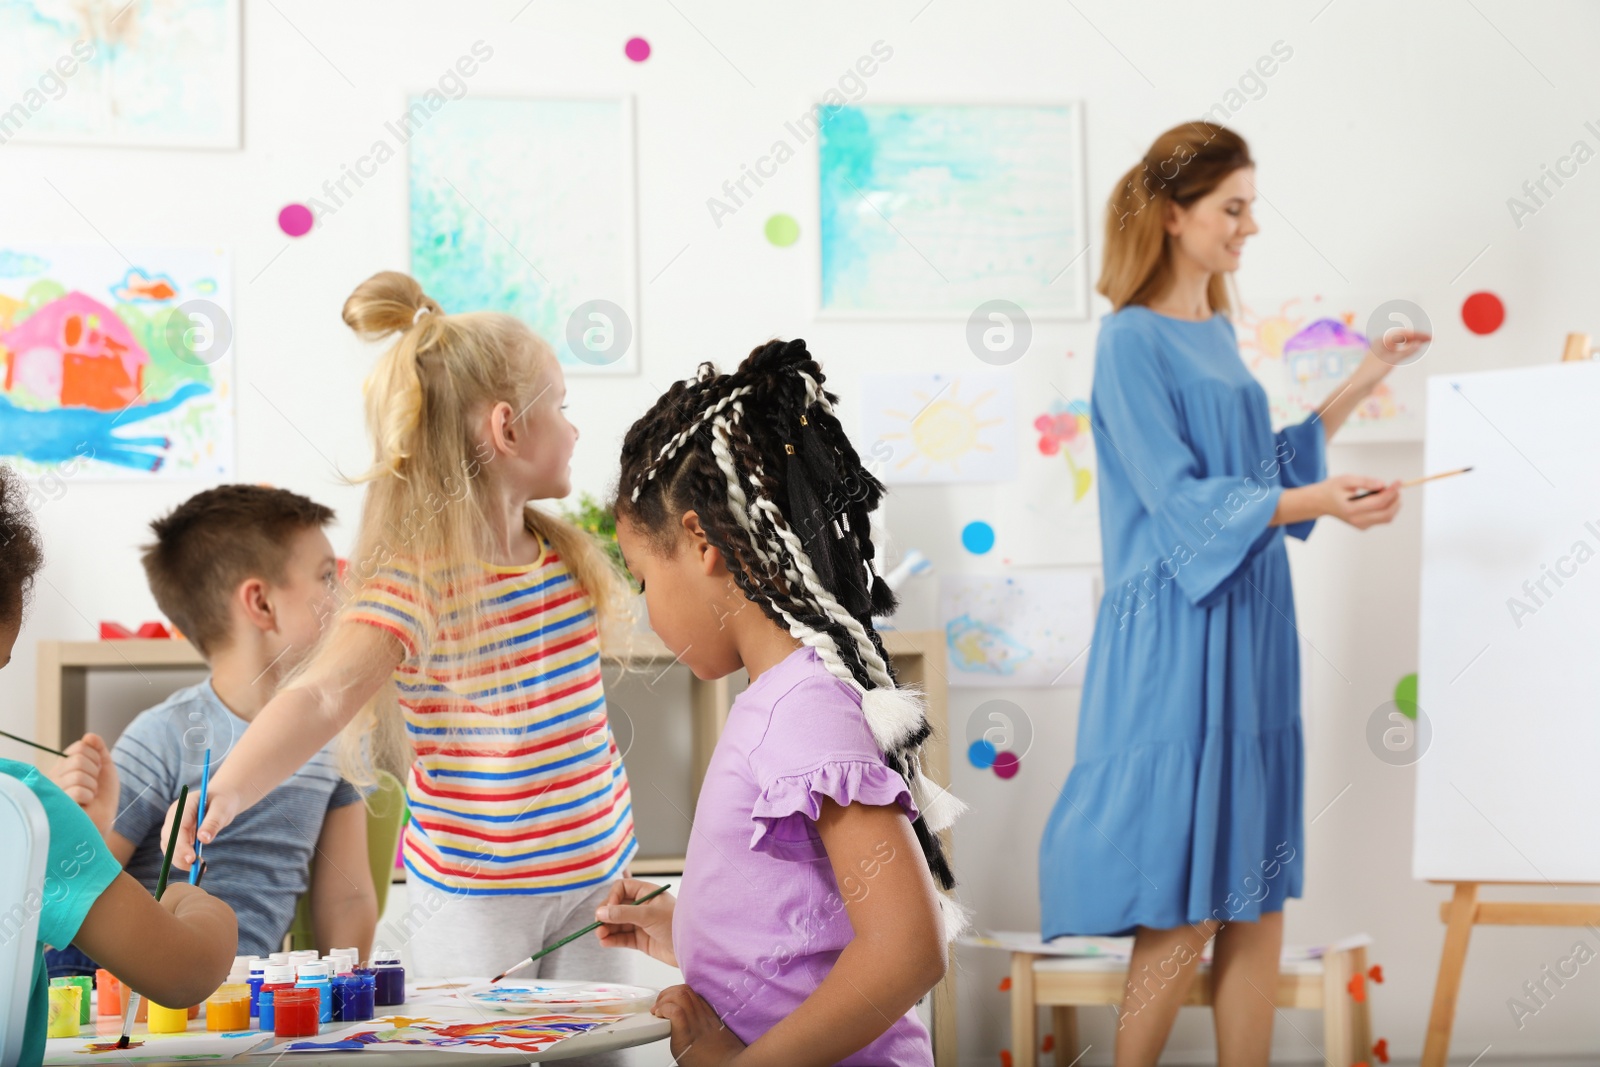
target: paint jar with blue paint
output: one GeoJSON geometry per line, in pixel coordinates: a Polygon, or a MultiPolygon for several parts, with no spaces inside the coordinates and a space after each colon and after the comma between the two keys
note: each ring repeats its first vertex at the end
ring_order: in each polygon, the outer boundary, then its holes
{"type": "Polygon", "coordinates": [[[375,1017],[375,976],[371,974],[359,974],[349,973],[332,977],[333,1001],[333,1021],[366,1021],[375,1017]]]}
{"type": "Polygon", "coordinates": [[[259,998],[261,989],[265,981],[265,974],[269,964],[266,959],[257,957],[250,959],[248,965],[246,982],[250,990],[250,1017],[259,1017],[259,998]]]}
{"type": "Polygon", "coordinates": [[[296,987],[316,990],[319,998],[319,1021],[324,1023],[332,1021],[332,989],[328,965],[318,960],[301,963],[298,968],[296,987]]]}
{"type": "Polygon", "coordinates": [[[376,998],[375,1002],[377,1006],[392,1006],[405,1003],[405,972],[398,953],[391,950],[375,948],[372,955],[372,969],[376,982],[376,998]]]}

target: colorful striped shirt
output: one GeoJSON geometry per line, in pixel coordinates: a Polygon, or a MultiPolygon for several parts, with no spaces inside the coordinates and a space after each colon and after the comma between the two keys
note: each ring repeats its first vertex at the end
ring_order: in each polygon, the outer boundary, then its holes
{"type": "Polygon", "coordinates": [[[394,675],[408,735],[415,752],[408,788],[411,816],[404,835],[404,860],[409,876],[450,891],[481,895],[554,893],[591,887],[616,879],[637,850],[627,776],[606,715],[596,617],[591,600],[547,541],[540,562],[530,566],[478,565],[474,581],[460,584],[438,570],[421,579],[415,569],[392,564],[384,568],[352,604],[350,617],[394,633],[409,654],[394,675]],[[477,632],[462,633],[472,608],[465,596],[476,597],[477,632]],[[425,635],[428,617],[436,621],[431,643],[425,635]]]}

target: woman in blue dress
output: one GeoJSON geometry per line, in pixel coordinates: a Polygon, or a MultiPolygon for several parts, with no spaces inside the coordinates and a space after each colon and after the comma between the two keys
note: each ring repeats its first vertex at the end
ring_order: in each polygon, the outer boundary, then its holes
{"type": "Polygon", "coordinates": [[[1303,872],[1302,771],[1298,646],[1284,534],[1306,539],[1317,517],[1332,516],[1361,529],[1393,520],[1399,508],[1398,483],[1325,472],[1325,443],[1394,365],[1419,355],[1427,334],[1394,328],[1375,341],[1352,376],[1304,421],[1274,433],[1266,394],[1240,358],[1225,283],[1254,224],[1254,168],[1244,140],[1222,126],[1197,121],[1168,130],[1124,177],[1110,200],[1099,290],[1114,306],[1100,326],[1090,407],[1097,456],[1105,585],[1082,696],[1075,763],[1044,831],[1040,859],[1043,936],[1136,934],[1118,1030],[1117,1067],[1156,1063],[1207,941],[1215,936],[1213,978],[1219,1062],[1235,1067],[1268,1064],[1285,899],[1300,896],[1303,872]]]}

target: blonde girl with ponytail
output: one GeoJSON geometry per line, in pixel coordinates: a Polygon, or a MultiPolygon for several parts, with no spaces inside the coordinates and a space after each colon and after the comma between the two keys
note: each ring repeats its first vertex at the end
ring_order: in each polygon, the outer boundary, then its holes
{"type": "MultiPolygon", "coordinates": [[[[534,504],[570,492],[569,464],[579,432],[564,416],[564,379],[552,348],[515,317],[491,312],[448,314],[408,275],[384,271],[361,284],[344,304],[343,320],[363,339],[395,338],[365,383],[366,417],[375,452],[343,607],[302,669],[269,702],[213,774],[200,841],[209,841],[340,731],[345,731],[347,775],[360,781],[369,759],[398,740],[411,767],[407,789],[411,815],[402,842],[415,918],[378,940],[403,941],[414,973],[426,976],[497,974],[588,919],[636,851],[628,781],[606,715],[599,660],[601,633],[624,593],[619,574],[587,535],[534,504]]],[[[627,969],[587,940],[556,951],[528,976],[626,980],[627,969]]],[[[187,810],[178,862],[190,863],[194,805],[187,810]]]]}

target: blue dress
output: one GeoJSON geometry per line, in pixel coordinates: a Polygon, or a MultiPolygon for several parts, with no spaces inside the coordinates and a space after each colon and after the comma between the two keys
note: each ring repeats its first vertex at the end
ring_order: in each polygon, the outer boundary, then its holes
{"type": "Polygon", "coordinates": [[[1098,469],[1105,594],[1099,609],[1080,707],[1076,761],[1044,830],[1040,855],[1042,935],[1114,935],[1205,920],[1253,921],[1301,894],[1303,870],[1302,751],[1297,633],[1284,535],[1307,538],[1313,523],[1269,526],[1282,490],[1325,478],[1324,432],[1318,416],[1273,433],[1266,393],[1241,360],[1231,322],[1220,314],[1201,322],[1176,319],[1130,305],[1101,321],[1090,406],[1098,469]]]}

